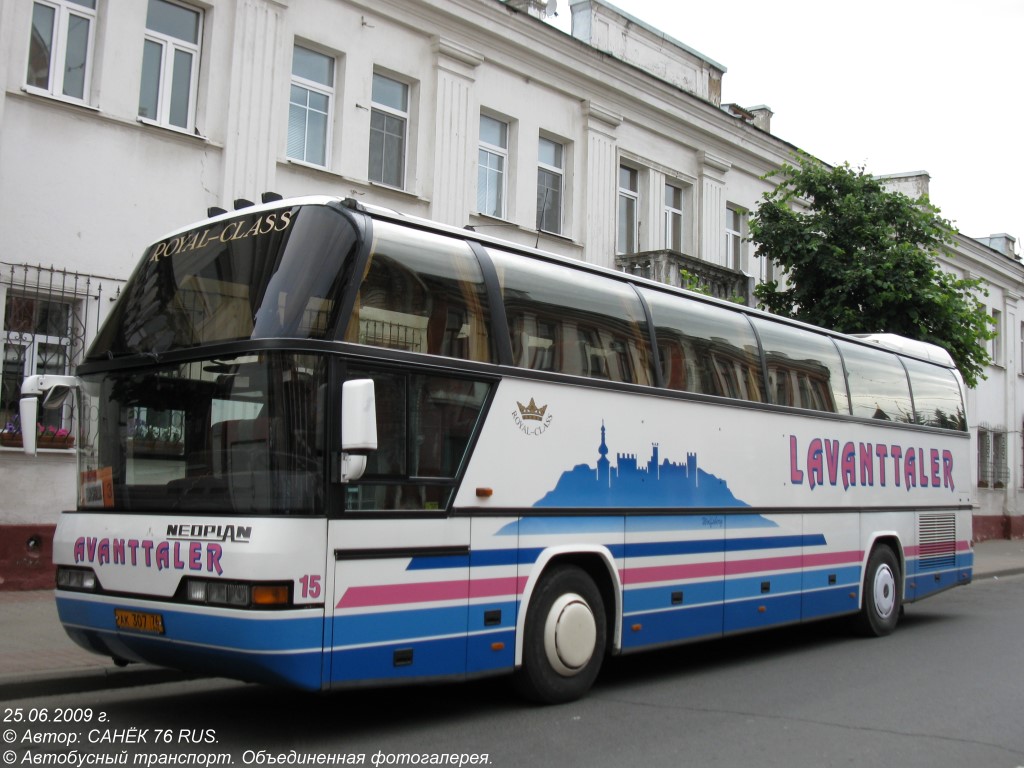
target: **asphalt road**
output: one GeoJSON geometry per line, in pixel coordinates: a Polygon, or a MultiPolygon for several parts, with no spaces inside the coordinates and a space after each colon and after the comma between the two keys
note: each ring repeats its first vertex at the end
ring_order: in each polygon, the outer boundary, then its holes
{"type": "Polygon", "coordinates": [[[843,766],[1014,768],[1024,766],[1024,576],[979,582],[911,606],[894,636],[869,640],[852,637],[841,624],[819,624],[611,660],[587,699],[555,708],[522,704],[503,680],[315,695],[216,680],[201,680],[2,703],[4,765],[94,765],[95,755],[109,755],[114,765],[211,764],[245,765],[346,764],[378,765],[483,764],[502,766],[784,766],[788,768],[843,766]]]}

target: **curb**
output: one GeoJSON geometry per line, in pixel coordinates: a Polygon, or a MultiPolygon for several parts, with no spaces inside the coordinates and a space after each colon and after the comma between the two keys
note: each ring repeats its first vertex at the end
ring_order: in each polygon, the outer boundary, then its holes
{"type": "Polygon", "coordinates": [[[129,668],[106,668],[78,669],[22,674],[0,677],[0,700],[6,701],[20,699],[71,694],[104,690],[112,690],[139,686],[178,682],[197,679],[201,676],[176,670],[142,665],[129,668]]]}

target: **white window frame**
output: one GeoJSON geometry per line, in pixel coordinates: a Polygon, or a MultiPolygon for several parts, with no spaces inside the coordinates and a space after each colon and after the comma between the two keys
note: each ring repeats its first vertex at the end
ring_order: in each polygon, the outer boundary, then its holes
{"type": "Polygon", "coordinates": [[[286,139],[286,156],[291,160],[319,167],[329,167],[331,160],[331,149],[333,141],[333,115],[335,103],[335,89],[333,84],[337,76],[337,58],[308,46],[295,43],[293,47],[293,63],[295,49],[300,49],[330,59],[332,84],[321,83],[295,74],[294,67],[291,76],[291,86],[324,96],[327,100],[327,110],[323,113],[307,104],[297,104],[291,100],[291,87],[289,91],[289,118],[286,139]],[[311,112],[323,114],[326,126],[323,138],[323,162],[309,160],[309,148],[308,117],[311,112]],[[293,106],[302,109],[305,115],[304,130],[302,142],[302,157],[296,157],[290,153],[291,135],[291,110],[293,106]]]}
{"type": "Polygon", "coordinates": [[[992,364],[1000,367],[1004,365],[1003,344],[1003,334],[1004,330],[1003,325],[1003,314],[1001,310],[994,308],[991,311],[991,315],[995,322],[993,327],[996,335],[991,340],[990,352],[992,360],[992,364]]]}
{"type": "Polygon", "coordinates": [[[742,208],[729,205],[726,209],[725,226],[725,266],[743,272],[743,260],[744,254],[743,243],[745,219],[744,211],[742,208]]]}
{"type": "MultiPolygon", "coordinates": [[[[10,318],[4,317],[0,341],[2,345],[3,363],[6,363],[7,348],[21,348],[23,352],[21,378],[38,374],[66,374],[70,372],[72,339],[70,328],[64,328],[64,335],[49,335],[37,330],[34,324],[36,307],[33,305],[33,328],[23,332],[8,330],[10,318]],[[46,359],[40,348],[48,346],[61,349],[60,358],[62,363],[59,367],[47,369],[42,367],[46,359]]],[[[11,291],[0,292],[0,300],[5,302],[8,298],[28,302],[58,305],[64,308],[71,323],[79,310],[78,302],[72,298],[62,297],[51,297],[42,294],[26,295],[11,291]]],[[[39,420],[57,428],[70,428],[71,411],[66,406],[51,412],[41,411],[39,420]]]]}
{"type": "MultiPolygon", "coordinates": [[[[48,64],[48,80],[45,88],[27,82],[30,62],[26,62],[25,74],[26,78],[25,90],[29,93],[46,96],[81,104],[88,104],[90,97],[97,17],[97,10],[70,0],[35,0],[32,4],[32,17],[36,6],[48,7],[54,10],[54,25],[50,47],[50,54],[48,64]],[[72,16],[84,19],[88,22],[88,34],[81,96],[64,94],[69,30],[72,16]]],[[[30,22],[30,37],[34,32],[34,27],[30,22]]],[[[32,47],[30,43],[29,50],[29,60],[31,58],[32,47]]]]}
{"type": "Polygon", "coordinates": [[[664,249],[681,253],[684,251],[685,223],[686,188],[682,185],[673,181],[666,181],[664,191],[664,249]],[[678,193],[678,206],[673,205],[668,199],[669,189],[678,193]]]}
{"type": "Polygon", "coordinates": [[[639,221],[640,199],[639,193],[640,179],[640,172],[637,168],[620,162],[617,169],[617,226],[616,249],[617,255],[637,253],[639,249],[639,221]],[[627,230],[624,226],[623,215],[624,209],[632,209],[632,224],[627,230]],[[634,188],[622,186],[622,177],[623,171],[629,172],[634,188]]]}
{"type": "MultiPolygon", "coordinates": [[[[386,163],[382,163],[382,178],[378,179],[373,178],[369,171],[370,167],[368,164],[368,178],[371,182],[397,189],[404,190],[406,185],[409,152],[410,116],[410,104],[412,100],[412,88],[411,84],[384,72],[373,71],[373,78],[379,77],[398,84],[404,87],[405,103],[405,110],[400,110],[391,106],[371,100],[371,119],[369,144],[370,148],[369,157],[371,163],[374,147],[374,129],[372,125],[372,118],[374,114],[380,114],[400,120],[402,127],[402,141],[400,171],[400,178],[397,184],[383,178],[386,163]]],[[[386,156],[386,142],[381,149],[386,156]]]]}
{"type": "Polygon", "coordinates": [[[992,488],[993,481],[992,444],[990,438],[991,432],[984,428],[978,428],[977,441],[978,452],[977,456],[978,464],[978,486],[984,488],[992,488]]]}
{"type": "MultiPolygon", "coordinates": [[[[144,40],[160,45],[162,50],[161,55],[160,74],[158,80],[157,115],[153,117],[139,115],[138,120],[142,123],[189,133],[194,131],[201,59],[201,47],[204,31],[205,15],[202,8],[173,0],[162,0],[168,4],[184,8],[198,15],[197,42],[193,43],[150,29],[147,24],[144,40]],[[186,126],[172,125],[170,112],[173,92],[168,86],[173,80],[174,55],[176,51],[188,52],[192,57],[193,65],[190,72],[189,93],[186,122],[186,126]]],[[[141,110],[141,83],[139,105],[141,110]]]]}
{"type": "Polygon", "coordinates": [[[511,136],[511,125],[508,121],[485,113],[480,113],[479,126],[477,208],[479,214],[502,219],[507,219],[507,212],[509,160],[509,147],[511,136]],[[494,144],[483,140],[483,124],[486,119],[503,126],[505,145],[494,144]],[[497,206],[493,209],[480,204],[488,199],[492,180],[496,179],[497,206]],[[490,160],[496,160],[500,167],[493,166],[490,160]]]}
{"type": "Polygon", "coordinates": [[[1020,321],[1019,337],[1020,349],[1018,357],[1018,375],[1024,375],[1024,321],[1020,321]]]}
{"type": "MultiPolygon", "coordinates": [[[[564,227],[565,193],[565,168],[567,149],[565,143],[541,134],[538,140],[538,185],[537,230],[561,235],[564,227]],[[556,178],[558,187],[557,216],[557,223],[555,229],[543,227],[544,219],[543,214],[545,209],[542,204],[541,171],[550,174],[556,178]],[[557,166],[540,161],[540,148],[545,141],[558,148],[557,154],[561,164],[557,166]]],[[[544,192],[549,188],[544,186],[544,192]]]]}

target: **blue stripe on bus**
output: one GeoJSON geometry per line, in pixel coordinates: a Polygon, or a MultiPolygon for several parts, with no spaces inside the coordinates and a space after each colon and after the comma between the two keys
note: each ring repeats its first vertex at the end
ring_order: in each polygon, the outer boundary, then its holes
{"type": "Polygon", "coordinates": [[[804,591],[827,588],[831,586],[856,585],[858,589],[861,581],[861,569],[859,565],[850,565],[852,566],[833,567],[822,569],[803,571],[803,587],[804,591]],[[834,576],[836,584],[830,584],[829,579],[834,576]]]}
{"type": "Polygon", "coordinates": [[[515,652],[515,629],[513,627],[496,632],[470,636],[467,649],[467,673],[474,674],[485,672],[510,671],[514,668],[515,652]]]}
{"type": "Polygon", "coordinates": [[[463,604],[455,606],[381,612],[353,615],[333,616],[333,641],[336,648],[348,646],[396,641],[413,637],[426,637],[451,634],[466,634],[468,627],[467,605],[463,604]]]}
{"type": "Polygon", "coordinates": [[[138,633],[117,630],[114,621],[114,609],[119,607],[137,611],[162,614],[165,632],[162,639],[212,645],[243,651],[264,652],[287,651],[322,646],[323,620],[322,611],[283,618],[279,614],[248,612],[238,617],[221,614],[196,614],[173,609],[165,604],[123,606],[115,601],[100,603],[63,597],[57,597],[58,612],[63,623],[86,628],[115,632],[126,637],[135,637],[138,633]]]}
{"type": "Polygon", "coordinates": [[[721,636],[723,624],[723,605],[718,603],[677,610],[648,613],[631,616],[623,624],[622,646],[624,650],[636,649],[647,646],[668,644],[684,640],[721,636]]]}
{"type": "Polygon", "coordinates": [[[828,589],[804,593],[803,598],[802,617],[804,621],[813,619],[855,612],[859,606],[860,584],[856,583],[843,585],[828,589]]]}
{"type": "Polygon", "coordinates": [[[628,614],[639,612],[672,608],[672,594],[681,592],[683,600],[682,606],[691,606],[705,604],[720,603],[723,598],[724,589],[723,582],[719,581],[690,583],[680,586],[667,586],[650,588],[628,589],[623,594],[623,613],[628,614]]]}
{"type": "Polygon", "coordinates": [[[336,616],[332,618],[334,645],[336,649],[358,645],[406,641],[411,639],[489,630],[484,619],[485,612],[500,611],[500,623],[493,626],[494,631],[515,626],[518,602],[512,600],[495,603],[488,603],[468,606],[464,604],[450,606],[336,616]]]}
{"type": "Polygon", "coordinates": [[[323,617],[307,618],[268,619],[264,616],[248,619],[211,615],[202,616],[169,609],[164,605],[136,607],[129,609],[162,614],[166,634],[152,635],[115,629],[114,620],[115,603],[102,603],[57,597],[58,613],[69,634],[98,652],[168,667],[271,684],[286,684],[313,690],[321,689],[323,617]]]}
{"type": "Polygon", "coordinates": [[[727,633],[763,628],[790,623],[800,622],[802,613],[802,595],[798,592],[779,595],[761,595],[754,599],[727,602],[724,607],[724,626],[727,633]]]}
{"type": "MultiPolygon", "coordinates": [[[[801,535],[773,536],[750,538],[720,538],[685,541],[647,542],[607,545],[613,557],[637,558],[678,555],[715,554],[725,552],[743,552],[761,550],[824,546],[828,543],[822,533],[801,535]]],[[[532,548],[486,549],[474,550],[469,557],[469,567],[489,567],[519,564],[533,564],[545,548],[532,548]]],[[[448,557],[413,557],[407,567],[409,571],[448,569],[467,567],[466,555],[457,555],[448,557]]]]}
{"type": "Polygon", "coordinates": [[[726,600],[734,600],[764,595],[767,597],[779,594],[799,593],[802,588],[803,573],[799,571],[783,574],[759,574],[747,577],[724,580],[726,600]],[[770,583],[770,593],[762,593],[763,583],[770,583]]]}
{"type": "Polygon", "coordinates": [[[463,635],[458,637],[435,639],[351,649],[339,648],[332,649],[330,656],[330,680],[336,683],[355,681],[362,683],[380,680],[414,678],[456,677],[465,676],[466,666],[467,638],[463,635]],[[400,652],[404,660],[411,651],[411,663],[405,664],[396,657],[396,652],[400,652]]]}

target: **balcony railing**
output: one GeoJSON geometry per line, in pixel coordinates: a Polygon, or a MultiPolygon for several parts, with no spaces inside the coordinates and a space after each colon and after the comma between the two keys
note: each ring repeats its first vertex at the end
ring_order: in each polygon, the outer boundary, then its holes
{"type": "Polygon", "coordinates": [[[706,262],[675,251],[665,249],[616,256],[615,266],[625,272],[677,287],[690,287],[683,277],[684,270],[701,290],[713,297],[738,302],[748,306],[753,306],[754,278],[742,272],[706,262]]]}

